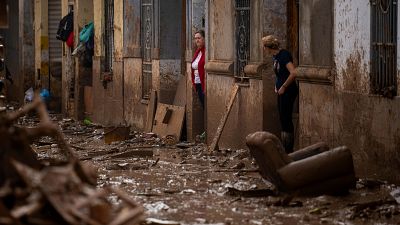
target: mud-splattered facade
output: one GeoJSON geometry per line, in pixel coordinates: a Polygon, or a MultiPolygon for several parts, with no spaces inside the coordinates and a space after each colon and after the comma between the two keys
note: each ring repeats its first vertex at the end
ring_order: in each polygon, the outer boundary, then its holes
{"type": "MultiPolygon", "coordinates": [[[[294,31],[296,37],[297,19],[297,6],[295,1],[277,1],[273,0],[237,1],[226,0],[222,1],[208,1],[209,8],[208,15],[208,61],[206,65],[207,75],[207,107],[206,107],[208,143],[212,141],[216,130],[225,111],[225,106],[229,100],[229,96],[234,84],[239,84],[240,88],[219,143],[220,147],[228,147],[243,148],[245,137],[250,133],[261,130],[266,130],[280,135],[280,127],[276,104],[276,95],[274,91],[275,79],[272,70],[271,55],[264,58],[261,40],[264,35],[275,34],[282,42],[282,46],[291,48],[297,43],[291,41],[291,31],[294,31]],[[243,48],[247,49],[244,57],[245,65],[240,67],[243,62],[241,54],[243,48]],[[245,36],[249,38],[245,41],[241,40],[245,36]],[[287,45],[288,41],[294,45],[287,45]],[[244,24],[247,19],[248,25],[244,24]]],[[[293,36],[293,40],[298,39],[293,36]]]]}
{"type": "Polygon", "coordinates": [[[147,112],[151,90],[157,90],[158,102],[171,104],[174,98],[177,85],[184,73],[184,59],[185,47],[183,39],[185,35],[182,16],[186,5],[181,1],[159,1],[155,0],[143,1],[136,0],[114,1],[94,0],[95,46],[95,51],[93,63],[93,120],[107,125],[119,125],[126,124],[143,131],[146,124],[147,112]],[[107,50],[110,46],[112,50],[112,70],[107,70],[105,66],[108,59],[107,50]],[[112,28],[113,43],[109,42],[109,36],[105,36],[104,32],[110,24],[110,19],[113,21],[112,28]],[[105,12],[111,8],[104,7],[106,3],[112,4],[112,18],[105,17],[105,12]]]}
{"type": "MultiPolygon", "coordinates": [[[[400,169],[399,164],[400,124],[398,120],[400,113],[400,103],[398,95],[391,99],[373,91],[373,81],[372,77],[376,76],[372,65],[384,55],[371,56],[377,42],[373,38],[379,27],[396,30],[394,40],[386,46],[396,46],[397,55],[394,73],[386,73],[396,79],[398,83],[394,85],[399,93],[399,73],[400,61],[398,57],[399,47],[397,4],[392,4],[392,1],[364,1],[356,0],[346,1],[342,0],[320,1],[301,1],[300,8],[300,104],[300,146],[306,146],[321,140],[328,142],[330,146],[346,145],[352,150],[357,175],[363,177],[371,177],[400,183],[400,176],[394,172],[400,169]],[[382,24],[372,23],[378,14],[373,12],[375,6],[380,10],[394,10],[395,14],[392,18],[392,22],[388,20],[382,24]]],[[[383,68],[386,64],[380,64],[383,68]]]]}

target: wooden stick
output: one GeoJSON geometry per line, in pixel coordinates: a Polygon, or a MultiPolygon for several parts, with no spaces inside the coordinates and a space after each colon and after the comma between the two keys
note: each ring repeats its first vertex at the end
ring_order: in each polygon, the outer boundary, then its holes
{"type": "Polygon", "coordinates": [[[220,121],[219,125],[216,131],[216,133],[212,142],[209,148],[210,153],[211,152],[215,150],[217,145],[220,138],[225,125],[235,99],[236,99],[237,94],[239,89],[239,85],[235,84],[232,90],[230,95],[230,99],[228,104],[226,107],[225,112],[223,116],[220,121]]]}

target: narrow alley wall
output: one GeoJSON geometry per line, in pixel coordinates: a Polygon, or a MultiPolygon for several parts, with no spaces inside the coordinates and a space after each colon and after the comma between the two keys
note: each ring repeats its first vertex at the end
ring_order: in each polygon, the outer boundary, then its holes
{"type": "Polygon", "coordinates": [[[8,100],[22,102],[24,97],[24,92],[33,85],[34,79],[34,50],[33,17],[33,1],[8,1],[9,7],[8,28],[4,28],[0,29],[0,35],[4,37],[6,56],[5,62],[11,74],[13,80],[13,84],[8,83],[7,96],[8,100]]]}

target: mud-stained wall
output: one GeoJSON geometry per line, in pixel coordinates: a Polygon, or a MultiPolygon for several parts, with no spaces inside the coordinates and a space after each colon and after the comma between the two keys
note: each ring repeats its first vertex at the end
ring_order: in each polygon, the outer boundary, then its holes
{"type": "MultiPolygon", "coordinates": [[[[275,75],[272,66],[272,55],[263,54],[260,50],[262,56],[262,60],[266,65],[262,73],[263,85],[263,130],[271,132],[280,137],[280,132],[281,130],[277,105],[277,97],[274,91],[275,81],[275,75]]],[[[272,34],[279,38],[282,48],[286,48],[287,33],[288,31],[286,24],[287,24],[287,5],[286,1],[264,0],[262,7],[262,36],[270,35],[272,34]]],[[[260,36],[257,44],[261,45],[260,36]]]]}
{"type": "Polygon", "coordinates": [[[127,124],[128,124],[139,130],[143,130],[146,124],[147,104],[141,103],[142,93],[141,85],[142,63],[142,58],[125,58],[124,61],[124,116],[127,124]]]}
{"type": "MultiPolygon", "coordinates": [[[[245,137],[250,133],[261,130],[263,129],[262,118],[263,118],[262,111],[262,80],[250,80],[249,86],[240,87],[234,103],[219,142],[219,147],[240,148],[245,148],[245,137]]],[[[230,97],[234,83],[234,79],[228,79],[226,76],[209,76],[208,79],[207,89],[209,94],[207,101],[207,126],[208,138],[208,143],[212,142],[215,133],[220,121],[223,116],[230,97]]]]}
{"type": "Polygon", "coordinates": [[[143,130],[146,124],[147,106],[142,100],[142,82],[141,78],[142,74],[142,67],[140,35],[141,23],[140,13],[141,11],[140,0],[125,0],[124,7],[124,85],[124,117],[127,124],[138,130],[143,130]]]}
{"type": "Polygon", "coordinates": [[[333,18],[332,13],[332,0],[307,0],[300,3],[300,28],[299,37],[300,41],[299,46],[300,59],[300,64],[307,65],[330,66],[332,63],[332,22],[333,18]]]}
{"type": "Polygon", "coordinates": [[[370,5],[368,1],[354,1],[335,0],[333,6],[334,18],[333,29],[334,33],[333,48],[334,55],[332,73],[334,77],[332,84],[321,84],[317,82],[301,81],[300,86],[300,148],[319,141],[325,141],[332,147],[343,145],[348,146],[352,151],[357,176],[381,179],[400,184],[400,175],[392,172],[400,170],[400,160],[398,148],[400,137],[400,124],[396,122],[400,114],[400,98],[391,99],[369,94],[370,56],[370,5]]]}
{"type": "Polygon", "coordinates": [[[235,56],[234,54],[235,44],[234,42],[235,38],[235,27],[234,5],[233,1],[229,0],[209,0],[209,14],[210,18],[209,25],[209,32],[208,39],[209,46],[207,46],[208,52],[209,60],[233,60],[235,56]]]}
{"type": "Polygon", "coordinates": [[[104,56],[103,31],[104,27],[104,6],[103,1],[97,0],[93,0],[94,10],[95,36],[95,54],[93,66],[93,100],[94,104],[93,113],[93,120],[107,126],[111,126],[125,124],[124,111],[124,98],[123,94],[124,90],[124,63],[122,57],[124,52],[122,43],[124,38],[123,21],[124,16],[123,9],[123,1],[114,1],[114,56],[112,76],[112,81],[108,82],[103,82],[103,68],[102,63],[104,56]]]}
{"type": "Polygon", "coordinates": [[[336,73],[335,86],[338,91],[345,91],[356,92],[365,94],[369,94],[370,60],[370,5],[369,1],[343,0],[336,0],[334,4],[334,14],[335,18],[334,27],[335,32],[334,47],[334,60],[336,67],[336,73]]]}
{"type": "Polygon", "coordinates": [[[5,51],[5,63],[11,74],[14,83],[12,84],[7,81],[7,96],[8,100],[22,102],[24,97],[25,90],[33,85],[35,72],[35,59],[34,25],[34,17],[33,13],[34,1],[8,1],[9,12],[8,19],[9,28],[0,29],[0,35],[4,37],[5,51]]]}
{"type": "MultiPolygon", "coordinates": [[[[248,62],[249,67],[245,67],[245,72],[248,77],[251,77],[247,83],[241,84],[231,111],[219,142],[219,147],[226,148],[245,148],[245,137],[250,133],[265,129],[264,125],[265,113],[264,103],[265,97],[272,99],[272,97],[264,94],[264,85],[262,71],[262,51],[261,38],[263,34],[269,32],[267,27],[271,27],[275,20],[275,27],[279,27],[277,20],[279,18],[269,17],[265,14],[272,12],[275,8],[279,11],[279,2],[272,1],[268,4],[262,1],[251,1],[250,30],[250,58],[248,62]]],[[[234,5],[234,1],[225,1],[215,0],[209,2],[208,24],[209,30],[207,50],[208,48],[208,61],[206,65],[207,74],[206,97],[207,141],[210,145],[214,137],[217,128],[225,112],[234,85],[237,81],[234,76],[234,68],[236,57],[235,9],[234,5]]]]}
{"type": "Polygon", "coordinates": [[[159,36],[160,48],[159,74],[160,84],[159,102],[168,104],[172,104],[175,95],[177,84],[183,73],[181,69],[182,49],[182,27],[182,0],[177,1],[175,0],[162,0],[160,3],[160,32],[159,36]],[[172,10],[174,13],[171,14],[172,10]]]}
{"type": "Polygon", "coordinates": [[[281,41],[281,46],[284,47],[286,46],[287,28],[286,23],[287,25],[287,8],[286,1],[268,0],[263,0],[263,28],[264,28],[263,32],[263,36],[272,34],[277,36],[281,41]]]}

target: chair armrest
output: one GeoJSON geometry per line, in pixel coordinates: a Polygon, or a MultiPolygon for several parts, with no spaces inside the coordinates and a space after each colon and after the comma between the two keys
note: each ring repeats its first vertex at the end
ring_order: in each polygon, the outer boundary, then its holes
{"type": "Polygon", "coordinates": [[[353,164],[352,155],[350,151],[346,146],[342,146],[301,160],[295,161],[285,166],[278,170],[278,173],[284,184],[288,189],[297,189],[313,183],[314,183],[344,175],[354,173],[354,168],[353,164]]]}
{"type": "Polygon", "coordinates": [[[296,151],[288,155],[294,161],[296,161],[307,158],[311,156],[316,155],[329,150],[329,149],[328,145],[324,142],[320,142],[304,148],[296,151]]]}

